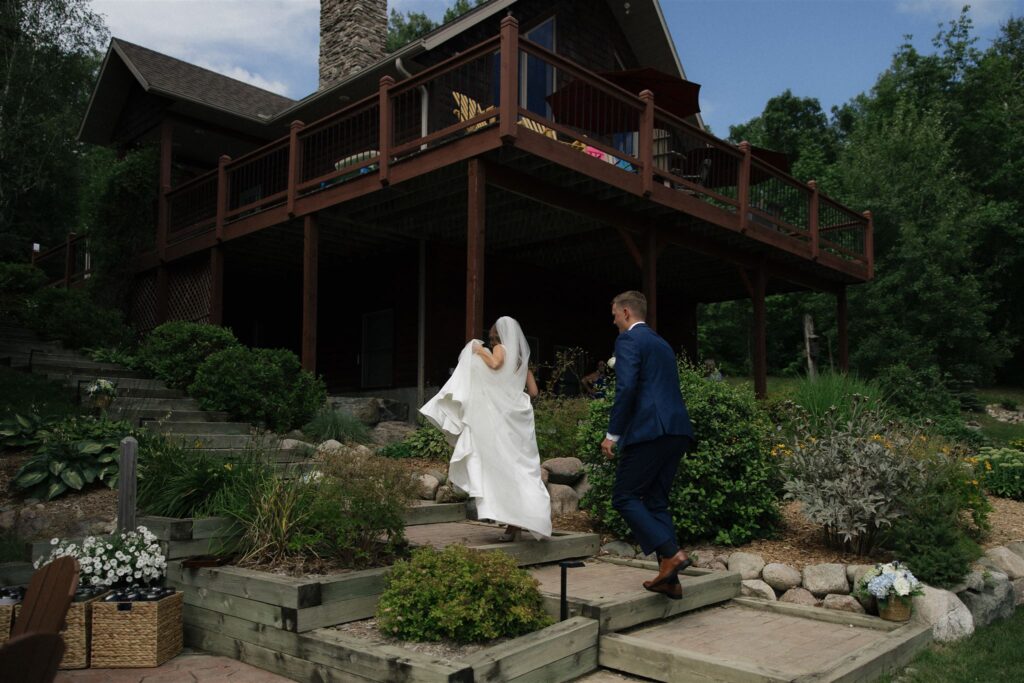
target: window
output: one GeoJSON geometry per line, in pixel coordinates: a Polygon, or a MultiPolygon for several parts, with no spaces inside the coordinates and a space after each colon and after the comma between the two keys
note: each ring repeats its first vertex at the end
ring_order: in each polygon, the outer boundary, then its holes
{"type": "MultiPolygon", "coordinates": [[[[531,55],[523,55],[520,67],[520,101],[526,109],[547,118],[553,118],[547,98],[555,90],[555,70],[551,65],[531,55]]],[[[524,34],[526,39],[554,52],[555,48],[555,18],[551,17],[524,34]]]]}

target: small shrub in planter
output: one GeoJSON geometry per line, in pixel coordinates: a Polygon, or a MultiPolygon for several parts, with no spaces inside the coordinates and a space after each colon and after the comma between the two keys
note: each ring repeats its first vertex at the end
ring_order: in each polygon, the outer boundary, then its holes
{"type": "Polygon", "coordinates": [[[280,433],[305,425],[322,407],[326,399],[326,389],[323,381],[302,368],[294,352],[282,349],[252,349],[236,346],[212,354],[200,365],[189,391],[199,402],[203,409],[227,411],[235,419],[263,425],[280,433]]]}
{"type": "Polygon", "coordinates": [[[43,338],[60,340],[66,347],[77,349],[87,347],[124,345],[132,342],[133,332],[123,323],[120,311],[100,306],[91,299],[86,290],[74,289],[48,288],[36,292],[27,302],[23,316],[26,323],[43,338]]]}
{"type": "Polygon", "coordinates": [[[172,388],[185,389],[194,381],[197,370],[210,355],[225,349],[239,347],[239,343],[230,330],[216,325],[179,321],[171,321],[158,326],[145,338],[138,351],[137,362],[172,388]]]}
{"type": "MultiPolygon", "coordinates": [[[[670,498],[670,508],[681,542],[708,539],[720,544],[736,545],[770,534],[778,520],[778,504],[773,488],[778,466],[770,447],[771,424],[750,390],[705,379],[701,370],[685,362],[680,364],[680,387],[696,432],[698,449],[682,457],[670,498]]],[[[584,496],[581,506],[595,517],[609,531],[621,537],[629,537],[629,528],[612,506],[611,498],[616,462],[605,459],[600,451],[615,390],[610,386],[608,398],[593,400],[589,406],[589,413],[577,432],[576,453],[585,463],[591,490],[584,496]]]]}
{"type": "Polygon", "coordinates": [[[982,480],[985,488],[993,495],[1018,500],[1024,500],[1024,450],[1008,447],[1000,448],[982,447],[973,463],[978,477],[982,480]]]}
{"type": "Polygon", "coordinates": [[[454,544],[441,551],[428,547],[415,550],[410,560],[396,563],[386,580],[386,586],[378,604],[377,617],[381,631],[390,636],[412,641],[436,641],[448,639],[463,643],[480,642],[502,637],[516,637],[551,625],[551,619],[545,612],[536,581],[525,571],[518,568],[514,559],[502,552],[479,553],[454,544]]]}

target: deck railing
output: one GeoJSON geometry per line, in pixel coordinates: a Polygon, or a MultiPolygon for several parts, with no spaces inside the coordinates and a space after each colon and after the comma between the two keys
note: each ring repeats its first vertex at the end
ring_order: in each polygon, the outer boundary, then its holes
{"type": "Polygon", "coordinates": [[[291,215],[299,198],[370,173],[387,185],[391,166],[464,136],[497,127],[505,141],[522,135],[540,135],[617,167],[622,174],[639,174],[645,196],[657,185],[672,188],[703,201],[732,216],[741,229],[766,236],[769,230],[787,243],[809,249],[812,259],[825,254],[872,268],[872,228],[869,214],[861,215],[820,194],[813,183],[804,183],[752,155],[749,145],[734,146],[657,107],[657,93],[633,94],[557,54],[520,38],[515,20],[505,19],[501,34],[399,83],[385,75],[377,93],[310,124],[294,121],[289,134],[236,160],[222,157],[219,168],[164,193],[166,225],[156,233],[167,237],[164,245],[214,230],[220,238],[225,224],[272,207],[286,204],[291,215]]]}
{"type": "Polygon", "coordinates": [[[91,274],[91,260],[88,248],[88,237],[84,235],[77,235],[73,233],[68,233],[64,242],[44,251],[32,254],[32,264],[42,270],[47,275],[47,286],[62,286],[68,288],[82,284],[91,274]]]}

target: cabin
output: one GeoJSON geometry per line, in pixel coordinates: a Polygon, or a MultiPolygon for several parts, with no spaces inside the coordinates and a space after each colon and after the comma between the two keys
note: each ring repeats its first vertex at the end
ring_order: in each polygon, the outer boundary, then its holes
{"type": "Polygon", "coordinates": [[[873,277],[871,214],[848,208],[788,174],[783,157],[745,143],[735,146],[704,131],[694,84],[687,81],[657,0],[490,0],[391,54],[385,54],[387,0],[321,0],[320,89],[297,102],[116,38],[110,42],[80,133],[80,140],[124,150],[141,145],[159,146],[159,196],[152,225],[138,226],[151,240],[135,259],[131,322],[142,331],[175,318],[229,326],[246,345],[294,349],[307,369],[323,375],[332,393],[382,395],[421,405],[428,389],[443,384],[468,338],[486,338],[486,328],[501,314],[518,318],[531,342],[533,363],[550,364],[561,350],[579,346],[595,360],[610,356],[616,335],[608,303],[620,291],[639,288],[650,299],[649,323],[679,351],[697,359],[697,304],[749,298],[753,303],[752,350],[756,392],[765,395],[765,296],[804,290],[836,295],[839,366],[847,367],[846,288],[873,277]]]}

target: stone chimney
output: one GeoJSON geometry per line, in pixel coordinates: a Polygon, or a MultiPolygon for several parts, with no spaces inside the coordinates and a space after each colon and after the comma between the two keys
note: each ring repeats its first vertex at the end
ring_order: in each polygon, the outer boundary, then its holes
{"type": "Polygon", "coordinates": [[[320,29],[319,86],[321,90],[353,73],[365,68],[380,60],[385,54],[387,27],[387,0],[321,0],[320,29]]]}

